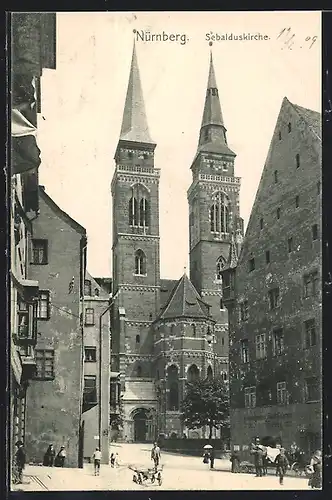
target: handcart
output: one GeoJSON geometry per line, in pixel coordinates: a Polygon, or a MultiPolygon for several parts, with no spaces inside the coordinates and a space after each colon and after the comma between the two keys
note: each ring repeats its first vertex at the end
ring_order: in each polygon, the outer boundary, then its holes
{"type": "Polygon", "coordinates": [[[142,485],[145,481],[150,481],[152,485],[153,483],[157,482],[160,487],[162,483],[162,474],[163,466],[160,466],[151,468],[147,468],[142,466],[138,466],[130,465],[129,468],[130,470],[134,471],[133,480],[136,484],[142,485]]]}

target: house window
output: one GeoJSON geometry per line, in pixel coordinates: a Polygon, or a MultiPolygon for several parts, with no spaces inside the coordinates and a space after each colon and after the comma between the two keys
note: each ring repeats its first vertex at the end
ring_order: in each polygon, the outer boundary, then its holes
{"type": "Polygon", "coordinates": [[[318,224],[314,224],[313,226],[312,224],[312,240],[317,240],[318,238],[318,224]]]}
{"type": "Polygon", "coordinates": [[[138,335],[140,334],[136,335],[136,344],[140,344],[140,335],[138,335]]]}
{"type": "Polygon", "coordinates": [[[138,250],[135,254],[135,274],[138,275],[146,275],[146,257],[143,251],[142,250],[138,250]]]}
{"type": "Polygon", "coordinates": [[[28,338],[29,336],[29,307],[27,303],[20,299],[19,298],[18,305],[18,316],[17,314],[18,322],[18,337],[23,338],[28,338]]]}
{"type": "Polygon", "coordinates": [[[278,183],[278,172],[276,169],[274,172],[274,182],[277,183],[278,183]]]}
{"type": "Polygon", "coordinates": [[[291,131],[291,124],[289,121],[288,126],[288,133],[292,132],[291,131]]]}
{"type": "Polygon", "coordinates": [[[288,253],[291,253],[293,250],[293,239],[294,238],[290,237],[287,242],[288,253]]]}
{"type": "Polygon", "coordinates": [[[284,351],[284,337],[283,330],[282,328],[278,328],[273,331],[272,337],[273,351],[273,355],[276,356],[281,355],[284,351]]]}
{"type": "Polygon", "coordinates": [[[305,400],[306,402],[310,402],[319,401],[320,397],[319,382],[317,377],[311,377],[306,379],[305,380],[305,400]]]}
{"type": "Polygon", "coordinates": [[[87,375],[83,377],[85,378],[84,379],[83,400],[84,404],[96,404],[97,402],[97,389],[96,376],[94,375],[87,375]]]}
{"type": "Polygon", "coordinates": [[[245,321],[249,319],[249,309],[248,300],[244,300],[244,301],[240,303],[240,317],[241,321],[245,321]]]}
{"type": "Polygon", "coordinates": [[[256,335],[256,359],[262,359],[266,357],[266,349],[265,334],[258,334],[260,335],[256,335]]]}
{"type": "Polygon", "coordinates": [[[299,196],[296,196],[295,200],[295,204],[296,208],[299,208],[299,196]]]}
{"type": "Polygon", "coordinates": [[[280,208],[277,208],[277,213],[276,211],[277,215],[277,216],[278,221],[280,219],[280,215],[281,211],[280,208]]]}
{"type": "Polygon", "coordinates": [[[230,218],[229,211],[230,213],[229,201],[226,195],[222,192],[218,192],[213,195],[213,199],[214,203],[210,208],[210,226],[211,232],[216,233],[229,233],[229,226],[230,218]]]}
{"type": "Polygon", "coordinates": [[[253,272],[251,271],[255,270],[255,259],[253,258],[252,257],[249,261],[249,272],[253,272]]]}
{"type": "Polygon", "coordinates": [[[306,298],[314,296],[318,293],[318,271],[314,271],[314,272],[308,274],[304,276],[304,298],[306,298]]]}
{"type": "Polygon", "coordinates": [[[305,348],[309,348],[316,345],[317,341],[316,334],[315,320],[314,319],[310,319],[304,322],[305,332],[305,348]]]}
{"type": "Polygon", "coordinates": [[[39,291],[39,293],[37,305],[37,319],[48,320],[50,317],[50,292],[48,291],[39,291]]]}
{"type": "Polygon", "coordinates": [[[278,382],[277,385],[277,404],[284,405],[288,403],[288,395],[286,387],[286,382],[278,382]]]}
{"type": "Polygon", "coordinates": [[[296,168],[299,168],[300,166],[300,155],[298,154],[296,154],[296,168]]]}
{"type": "Polygon", "coordinates": [[[279,140],[283,139],[282,138],[281,132],[280,130],[278,134],[279,140]]]}
{"type": "Polygon", "coordinates": [[[240,354],[242,363],[248,363],[249,361],[249,343],[248,339],[243,339],[242,341],[241,339],[240,350],[240,354]]]}
{"type": "Polygon", "coordinates": [[[84,295],[87,296],[91,296],[91,281],[89,280],[85,280],[84,283],[84,295]]]}
{"type": "Polygon", "coordinates": [[[132,226],[137,226],[138,224],[138,205],[136,197],[132,196],[129,201],[129,225],[132,226]]]}
{"type": "Polygon", "coordinates": [[[33,239],[32,242],[32,263],[35,264],[44,264],[42,265],[48,264],[48,240],[44,239],[33,239]]]}
{"type": "Polygon", "coordinates": [[[92,308],[86,308],[85,311],[85,325],[93,325],[95,324],[94,315],[94,309],[92,308]]]}
{"type": "Polygon", "coordinates": [[[245,404],[245,408],[252,408],[256,407],[256,387],[252,386],[253,387],[246,387],[244,388],[245,404]]]}
{"type": "Polygon", "coordinates": [[[139,226],[144,227],[149,226],[149,204],[148,200],[144,197],[142,197],[140,201],[140,207],[139,222],[139,226]]]}
{"type": "Polygon", "coordinates": [[[263,218],[261,218],[260,221],[260,229],[263,229],[264,223],[263,218]]]}
{"type": "Polygon", "coordinates": [[[36,369],[36,373],[35,378],[45,380],[50,380],[54,379],[54,349],[35,349],[36,369]]]}
{"type": "Polygon", "coordinates": [[[84,350],[84,361],[87,362],[96,362],[96,347],[85,347],[84,350]]]}
{"type": "Polygon", "coordinates": [[[266,264],[269,264],[270,262],[270,252],[268,249],[265,253],[266,264]]]}
{"type": "Polygon", "coordinates": [[[269,289],[268,293],[269,305],[271,311],[279,306],[279,288],[275,288],[270,290],[269,289]]]}
{"type": "Polygon", "coordinates": [[[218,281],[222,281],[222,272],[225,266],[225,261],[223,257],[219,257],[216,264],[216,278],[218,281]]]}

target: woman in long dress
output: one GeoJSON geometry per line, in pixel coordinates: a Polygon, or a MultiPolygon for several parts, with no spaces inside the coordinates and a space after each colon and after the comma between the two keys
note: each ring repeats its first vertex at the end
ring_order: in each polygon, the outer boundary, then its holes
{"type": "Polygon", "coordinates": [[[313,455],[310,462],[310,466],[313,471],[312,477],[310,478],[309,482],[309,486],[311,486],[311,488],[315,488],[319,489],[322,488],[322,452],[318,449],[313,455]]]}

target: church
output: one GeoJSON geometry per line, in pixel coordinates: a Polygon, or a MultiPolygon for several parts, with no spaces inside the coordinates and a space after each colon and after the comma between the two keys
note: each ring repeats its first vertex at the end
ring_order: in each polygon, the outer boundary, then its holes
{"type": "MultiPolygon", "coordinates": [[[[151,441],[161,434],[170,437],[205,437],[205,429],[193,430],[186,429],[180,419],[181,403],[184,397],[186,382],[216,375],[228,381],[228,315],[222,297],[222,271],[239,252],[243,236],[243,220],[240,216],[240,178],[234,175],[235,154],[228,145],[211,52],[205,102],[197,147],[191,167],[192,182],[187,191],[189,210],[190,276],[185,272],[178,280],[163,279],[160,275],[159,196],[160,170],[154,166],[155,143],[151,137],[148,125],[135,46],[134,46],[120,135],[115,154],[115,168],[112,181],[113,235],[112,249],[113,263],[113,279],[111,325],[111,371],[120,374],[120,406],[123,418],[123,437],[130,441],[151,441]]],[[[216,431],[215,437],[220,437],[220,432],[216,431]]]]}

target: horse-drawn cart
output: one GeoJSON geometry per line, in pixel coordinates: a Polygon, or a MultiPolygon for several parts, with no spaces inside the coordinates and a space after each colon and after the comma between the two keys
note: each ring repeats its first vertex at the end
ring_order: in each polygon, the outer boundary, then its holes
{"type": "Polygon", "coordinates": [[[141,485],[145,482],[150,480],[151,484],[157,482],[160,487],[162,483],[162,473],[163,467],[161,466],[151,468],[147,468],[143,466],[138,466],[130,465],[129,468],[130,470],[134,471],[133,482],[141,485]]]}

